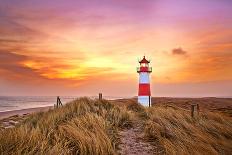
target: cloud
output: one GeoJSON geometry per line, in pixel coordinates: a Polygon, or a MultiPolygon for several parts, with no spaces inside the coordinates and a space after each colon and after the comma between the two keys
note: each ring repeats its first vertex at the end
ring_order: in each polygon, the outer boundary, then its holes
{"type": "Polygon", "coordinates": [[[180,46],[179,48],[175,48],[172,50],[172,54],[175,55],[186,55],[187,53],[187,51],[183,50],[180,46]]]}
{"type": "Polygon", "coordinates": [[[40,75],[36,73],[36,70],[31,68],[25,67],[22,63],[27,60],[29,59],[29,57],[24,55],[17,54],[12,52],[4,51],[1,50],[0,53],[1,60],[0,63],[0,76],[5,79],[12,82],[18,82],[20,81],[22,83],[27,82],[25,81],[30,82],[35,81],[41,78],[41,76],[40,75]]]}
{"type": "Polygon", "coordinates": [[[1,59],[0,64],[0,71],[2,71],[10,73],[17,76],[28,77],[32,77],[48,78],[45,76],[46,77],[41,76],[45,73],[55,74],[59,69],[63,69],[63,70],[72,68],[72,66],[63,62],[62,59],[57,58],[39,57],[35,56],[31,56],[20,54],[14,52],[8,51],[4,51],[0,50],[0,55],[1,59]],[[52,60],[56,59],[56,63],[52,60]]]}
{"type": "Polygon", "coordinates": [[[0,66],[0,77],[12,83],[23,84],[32,84],[32,85],[40,83],[45,85],[49,85],[60,84],[65,86],[70,87],[78,86],[90,81],[97,81],[102,78],[114,75],[114,69],[111,67],[93,67],[89,66],[89,67],[80,65],[87,59],[84,57],[80,57],[79,60],[76,60],[75,63],[64,58],[54,57],[41,57],[29,55],[19,54],[15,52],[7,51],[0,50],[0,59],[1,57],[0,66]]]}

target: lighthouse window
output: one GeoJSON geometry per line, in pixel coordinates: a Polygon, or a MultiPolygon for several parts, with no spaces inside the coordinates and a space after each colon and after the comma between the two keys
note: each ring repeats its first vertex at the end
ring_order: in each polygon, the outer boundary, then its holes
{"type": "Polygon", "coordinates": [[[147,67],[147,64],[146,63],[142,63],[141,66],[143,67],[147,67]]]}

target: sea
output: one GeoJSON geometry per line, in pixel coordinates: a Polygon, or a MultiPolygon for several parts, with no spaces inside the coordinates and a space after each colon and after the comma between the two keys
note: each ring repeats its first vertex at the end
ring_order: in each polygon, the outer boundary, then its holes
{"type": "MultiPolygon", "coordinates": [[[[57,97],[58,96],[0,96],[0,112],[11,111],[24,109],[33,108],[50,106],[54,106],[55,103],[56,105],[57,97]]],[[[79,97],[77,96],[60,96],[61,101],[64,105],[65,104],[79,97]]],[[[120,98],[122,97],[118,97],[106,96],[105,99],[115,99],[120,98]]],[[[91,96],[88,98],[92,98],[93,99],[99,97],[97,96],[91,96]]]]}

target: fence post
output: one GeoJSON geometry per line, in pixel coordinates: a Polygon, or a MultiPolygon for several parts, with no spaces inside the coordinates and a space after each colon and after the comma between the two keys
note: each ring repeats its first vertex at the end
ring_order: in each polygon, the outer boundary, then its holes
{"type": "Polygon", "coordinates": [[[197,115],[199,115],[200,107],[199,109],[199,104],[197,104],[197,115]]]}
{"type": "Polygon", "coordinates": [[[57,108],[63,105],[62,104],[62,103],[59,96],[57,96],[57,101],[56,106],[57,108]]]}
{"type": "Polygon", "coordinates": [[[58,109],[59,106],[59,96],[57,96],[57,102],[56,105],[58,109]]]}
{"type": "Polygon", "coordinates": [[[102,93],[99,93],[99,100],[102,100],[102,93]]]}
{"type": "Polygon", "coordinates": [[[62,103],[59,96],[59,106],[62,106],[62,103]]]}
{"type": "Polygon", "coordinates": [[[194,117],[194,105],[191,105],[191,117],[194,117]]]}

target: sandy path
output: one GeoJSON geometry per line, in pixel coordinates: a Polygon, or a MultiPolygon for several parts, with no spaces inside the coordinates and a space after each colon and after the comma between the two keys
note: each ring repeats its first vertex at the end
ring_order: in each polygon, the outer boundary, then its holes
{"type": "Polygon", "coordinates": [[[134,123],[133,127],[129,129],[125,129],[119,133],[121,141],[121,142],[119,145],[119,154],[126,155],[147,155],[160,154],[158,155],[164,154],[162,147],[161,147],[155,142],[149,142],[144,139],[142,131],[143,131],[143,127],[142,123],[134,123]]]}

